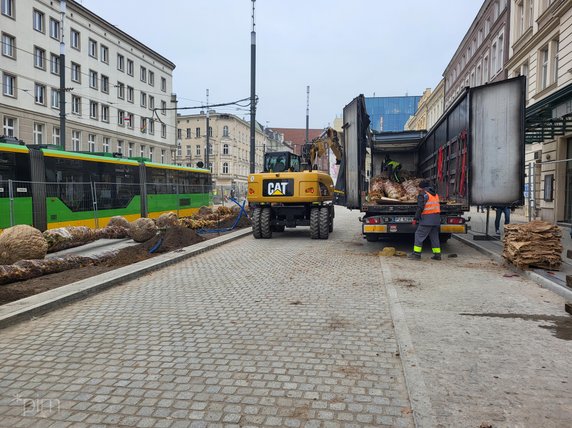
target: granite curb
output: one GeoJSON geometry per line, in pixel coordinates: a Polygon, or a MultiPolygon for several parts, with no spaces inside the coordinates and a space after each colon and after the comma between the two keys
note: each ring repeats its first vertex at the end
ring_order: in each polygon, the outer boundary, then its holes
{"type": "Polygon", "coordinates": [[[0,306],[0,330],[22,321],[28,320],[68,303],[80,300],[118,284],[134,279],[146,273],[184,260],[238,239],[251,233],[251,228],[249,227],[237,231],[174,251],[139,262],[48,291],[0,306]]]}
{"type": "Polygon", "coordinates": [[[453,234],[452,237],[465,244],[475,249],[481,253],[490,257],[495,261],[506,266],[514,272],[535,282],[541,287],[549,290],[562,297],[568,301],[572,301],[572,291],[534,272],[521,269],[506,262],[506,260],[501,255],[478,244],[463,236],[453,234]]]}

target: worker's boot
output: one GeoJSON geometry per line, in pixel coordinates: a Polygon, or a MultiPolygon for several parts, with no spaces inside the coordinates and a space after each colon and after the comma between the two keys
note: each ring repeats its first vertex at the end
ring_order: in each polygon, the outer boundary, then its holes
{"type": "Polygon", "coordinates": [[[430,258],[433,260],[442,260],[441,254],[440,253],[436,253],[430,258]]]}
{"type": "Polygon", "coordinates": [[[416,252],[412,252],[408,257],[408,259],[413,260],[421,260],[421,254],[416,252]]]}

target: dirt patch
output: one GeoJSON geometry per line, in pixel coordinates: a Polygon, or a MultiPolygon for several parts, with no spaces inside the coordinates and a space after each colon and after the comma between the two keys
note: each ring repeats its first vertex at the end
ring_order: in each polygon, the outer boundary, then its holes
{"type": "Polygon", "coordinates": [[[361,378],[363,374],[360,368],[353,366],[348,366],[350,365],[342,367],[336,369],[337,372],[343,373],[346,377],[353,378],[361,378]]]}
{"type": "MultiPolygon", "coordinates": [[[[118,251],[116,256],[98,265],[82,267],[27,280],[0,286],[0,305],[12,302],[63,286],[125,266],[151,258],[157,255],[173,251],[219,236],[220,234],[199,235],[196,231],[182,226],[176,226],[159,234],[147,242],[122,249],[118,251]]],[[[245,224],[249,227],[249,220],[242,218],[239,224],[245,224]]],[[[236,219],[231,218],[231,227],[236,219]]]]}
{"type": "Polygon", "coordinates": [[[347,320],[337,317],[335,317],[329,320],[327,328],[330,330],[336,330],[341,329],[350,324],[347,320]]]}
{"type": "Polygon", "coordinates": [[[399,278],[394,281],[399,285],[410,288],[419,286],[418,285],[418,283],[413,280],[409,279],[399,278]]]}

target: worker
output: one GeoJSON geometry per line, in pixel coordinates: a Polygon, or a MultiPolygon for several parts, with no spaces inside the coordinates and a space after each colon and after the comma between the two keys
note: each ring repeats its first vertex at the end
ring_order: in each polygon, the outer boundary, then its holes
{"type": "Polygon", "coordinates": [[[399,171],[402,169],[402,165],[398,162],[391,160],[391,159],[388,153],[385,157],[385,161],[382,168],[385,172],[386,169],[389,173],[389,177],[391,181],[392,180],[398,183],[400,183],[399,171]]]}
{"type": "Polygon", "coordinates": [[[420,260],[421,256],[423,243],[429,235],[433,254],[431,259],[436,260],[441,260],[441,251],[439,237],[441,219],[440,212],[440,204],[439,197],[428,181],[422,180],[419,185],[419,191],[417,205],[417,210],[414,219],[413,224],[419,224],[415,233],[415,239],[413,252],[408,258],[414,260],[420,260]]]}

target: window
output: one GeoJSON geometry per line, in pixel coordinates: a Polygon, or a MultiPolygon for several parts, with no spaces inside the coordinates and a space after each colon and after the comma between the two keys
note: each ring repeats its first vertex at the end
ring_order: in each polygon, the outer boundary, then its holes
{"type": "Polygon", "coordinates": [[[223,146],[223,155],[228,155],[229,153],[229,145],[225,143],[223,146]]]}
{"type": "Polygon", "coordinates": [[[541,76],[540,81],[540,89],[545,89],[548,85],[548,71],[549,57],[549,53],[548,46],[540,50],[539,59],[541,76]]]}
{"type": "Polygon", "coordinates": [[[133,129],[134,127],[134,117],[133,113],[127,113],[126,117],[125,118],[125,122],[127,122],[126,124],[129,129],[133,129]]]}
{"type": "MultiPolygon", "coordinates": [[[[208,131],[209,137],[213,137],[213,132],[212,127],[209,126],[208,131]]],[[[212,147],[211,150],[212,152],[212,147]]]]}
{"type": "Polygon", "coordinates": [[[15,18],[14,11],[14,0],[1,0],[1,11],[2,15],[9,16],[7,17],[15,18]]]}
{"type": "Polygon", "coordinates": [[[202,155],[201,154],[201,145],[196,145],[195,155],[198,156],[202,155]]]}
{"type": "Polygon", "coordinates": [[[488,55],[485,55],[483,61],[483,83],[487,83],[489,80],[489,60],[488,55]]]}
{"type": "Polygon", "coordinates": [[[154,96],[153,98],[153,96],[149,96],[149,109],[151,109],[151,110],[155,108],[154,96]]]}
{"type": "Polygon", "coordinates": [[[179,157],[183,156],[182,155],[182,148],[180,144],[177,144],[177,150],[176,155],[179,157]]]}
{"type": "Polygon", "coordinates": [[[101,91],[107,94],[109,93],[109,77],[104,75],[101,75],[101,91]]]}
{"type": "Polygon", "coordinates": [[[91,152],[95,152],[96,150],[96,141],[95,143],[96,136],[93,134],[88,134],[88,150],[91,152]]]}
{"type": "Polygon", "coordinates": [[[60,129],[61,128],[53,126],[52,139],[52,144],[57,146],[60,145],[60,129]]]}
{"type": "Polygon", "coordinates": [[[98,87],[98,74],[97,72],[93,70],[89,70],[89,86],[92,88],[97,89],[98,87]]]}
{"type": "Polygon", "coordinates": [[[523,35],[525,31],[525,4],[525,0],[520,0],[516,5],[516,21],[517,19],[516,25],[517,23],[515,30],[517,38],[523,35]]]}
{"type": "Polygon", "coordinates": [[[116,86],[117,86],[118,94],[117,93],[118,98],[123,99],[125,98],[125,86],[122,82],[118,82],[116,86]]]}
{"type": "Polygon", "coordinates": [[[45,31],[44,19],[45,19],[44,13],[41,12],[35,9],[33,11],[33,26],[34,30],[44,33],[45,31]]]}
{"type": "Polygon", "coordinates": [[[52,53],[50,57],[50,70],[52,74],[59,75],[60,73],[60,57],[57,55],[52,53]]]}
{"type": "Polygon", "coordinates": [[[122,110],[118,110],[118,125],[124,126],[124,124],[125,112],[122,110]]]}
{"type": "Polygon", "coordinates": [[[42,124],[34,122],[33,129],[33,137],[34,143],[35,145],[39,145],[43,144],[44,138],[43,140],[44,132],[44,124],[42,124]]]}
{"type": "Polygon", "coordinates": [[[142,92],[140,94],[140,103],[142,107],[146,107],[147,105],[147,97],[146,93],[142,92]]]}
{"type": "Polygon", "coordinates": [[[3,134],[7,136],[16,137],[17,135],[16,131],[17,125],[17,119],[12,117],[4,116],[3,123],[3,134]]]}
{"type": "Polygon", "coordinates": [[[212,155],[213,153],[213,145],[209,143],[208,149],[209,155],[212,155]]]}
{"type": "Polygon", "coordinates": [[[88,54],[90,57],[97,58],[97,43],[96,41],[92,39],[88,39],[88,54]]]}
{"type": "Polygon", "coordinates": [[[164,116],[166,113],[166,101],[161,101],[161,112],[164,116]]]}
{"type": "Polygon", "coordinates": [[[60,21],[53,19],[55,18],[50,18],[49,31],[51,39],[52,38],[58,40],[60,40],[60,21]]]}
{"type": "Polygon", "coordinates": [[[109,153],[110,143],[110,138],[108,137],[103,137],[102,142],[102,146],[104,154],[105,153],[109,153]]]}
{"type": "Polygon", "coordinates": [[[498,69],[497,66],[497,42],[495,41],[492,46],[491,49],[491,61],[490,66],[491,68],[490,73],[491,77],[493,77],[498,69]]]}
{"type": "Polygon", "coordinates": [[[41,105],[45,105],[46,100],[45,99],[46,91],[46,87],[43,85],[36,83],[34,92],[35,94],[35,103],[41,105]]]}
{"type": "Polygon", "coordinates": [[[70,31],[70,39],[71,47],[75,49],[80,50],[80,32],[76,30],[72,29],[70,31]]]}
{"type": "Polygon", "coordinates": [[[128,59],[127,60],[127,74],[131,76],[133,76],[133,74],[134,64],[132,60],[128,59]]]}
{"type": "Polygon", "coordinates": [[[191,128],[186,128],[186,138],[188,139],[192,138],[192,132],[191,128]]]}
{"type": "Polygon", "coordinates": [[[109,123],[109,106],[105,105],[102,105],[101,108],[101,120],[104,122],[109,123]]]}
{"type": "Polygon", "coordinates": [[[154,86],[154,73],[153,71],[149,71],[148,74],[148,82],[150,86],[154,86]]]}
{"type": "Polygon", "coordinates": [[[141,117],[140,120],[140,130],[142,133],[146,133],[147,129],[147,118],[143,117],[141,117]]]}
{"type": "Polygon", "coordinates": [[[154,149],[154,147],[150,146],[149,149],[149,155],[148,157],[151,162],[153,161],[154,149]]]}
{"type": "Polygon", "coordinates": [[[161,136],[162,138],[166,138],[167,136],[167,128],[165,124],[162,124],[161,127],[161,136]]]}
{"type": "Polygon", "coordinates": [[[146,149],[145,145],[141,145],[140,148],[140,157],[145,157],[145,149],[146,149]]]}
{"type": "Polygon", "coordinates": [[[498,38],[498,64],[496,72],[502,70],[504,63],[504,33],[501,33],[498,38]]]}
{"type": "Polygon", "coordinates": [[[146,82],[147,80],[147,69],[145,67],[141,66],[140,69],[140,79],[142,82],[146,82]]]}
{"type": "Polygon", "coordinates": [[[125,59],[123,55],[119,54],[117,54],[117,69],[121,71],[124,71],[125,61],[125,59]]]}
{"type": "Polygon", "coordinates": [[[60,107],[60,103],[59,90],[54,88],[52,88],[51,91],[51,107],[55,109],[59,109],[60,107]]]}
{"type": "Polygon", "coordinates": [[[16,97],[16,76],[5,73],[3,75],[3,92],[2,90],[3,95],[12,97],[16,97]]]}
{"type": "Polygon", "coordinates": [[[90,101],[90,118],[95,119],[99,118],[98,117],[98,113],[99,109],[98,103],[93,101],[90,101]]]}
{"type": "Polygon", "coordinates": [[[186,156],[189,157],[191,156],[191,146],[189,145],[187,146],[186,147],[186,156]]]}
{"type": "Polygon", "coordinates": [[[15,55],[16,51],[15,46],[15,37],[9,35],[5,33],[2,33],[2,55],[10,58],[15,59],[15,55]]]}
{"type": "Polygon", "coordinates": [[[496,21],[499,15],[499,5],[498,1],[495,1],[493,5],[493,22],[496,21]]]}
{"type": "Polygon", "coordinates": [[[118,140],[117,145],[117,152],[119,153],[123,153],[123,142],[122,140],[118,140]]]}
{"type": "Polygon", "coordinates": [[[134,101],[134,91],[133,87],[127,86],[127,100],[128,102],[133,103],[134,101]]]}
{"type": "Polygon", "coordinates": [[[72,150],[75,151],[81,151],[81,132],[76,130],[72,130],[72,150]]]}
{"type": "Polygon", "coordinates": [[[200,138],[201,134],[200,129],[200,127],[197,127],[195,130],[195,138],[200,138]]]}
{"type": "Polygon", "coordinates": [[[130,142],[129,144],[128,142],[128,157],[133,157],[133,154],[134,144],[130,142]]]}
{"type": "Polygon", "coordinates": [[[228,126],[225,125],[223,128],[223,137],[229,137],[229,130],[228,126]]]}
{"type": "Polygon", "coordinates": [[[167,88],[167,83],[166,78],[162,77],[161,78],[161,91],[166,92],[167,88]]]}
{"type": "Polygon", "coordinates": [[[75,82],[80,83],[81,81],[81,67],[79,64],[72,62],[71,65],[71,80],[75,82]]]}
{"type": "Polygon", "coordinates": [[[34,66],[37,68],[41,69],[45,69],[45,62],[46,54],[45,50],[38,47],[34,47],[34,66]]]}
{"type": "Polygon", "coordinates": [[[107,64],[109,63],[109,50],[107,46],[103,45],[101,45],[100,50],[100,57],[101,61],[107,64]]]}
{"type": "Polygon", "coordinates": [[[154,135],[154,122],[152,118],[150,118],[147,125],[148,127],[148,132],[150,135],[154,135]]]}
{"type": "Polygon", "coordinates": [[[485,31],[484,35],[485,37],[489,34],[490,30],[490,18],[487,18],[485,22],[484,33],[485,31]]]}
{"type": "Polygon", "coordinates": [[[177,138],[180,139],[182,138],[182,129],[177,129],[177,138]]]}
{"type": "Polygon", "coordinates": [[[224,174],[228,174],[229,172],[229,165],[226,161],[225,163],[223,163],[222,169],[222,173],[224,174]]]}
{"type": "Polygon", "coordinates": [[[161,163],[164,163],[165,161],[165,150],[163,149],[161,149],[161,163]]]}
{"type": "Polygon", "coordinates": [[[72,113],[77,115],[81,115],[81,98],[77,96],[73,95],[72,96],[72,113]]]}
{"type": "Polygon", "coordinates": [[[550,44],[551,50],[551,56],[552,78],[552,83],[557,83],[558,81],[558,77],[559,55],[559,41],[557,40],[552,40],[550,44]]]}

